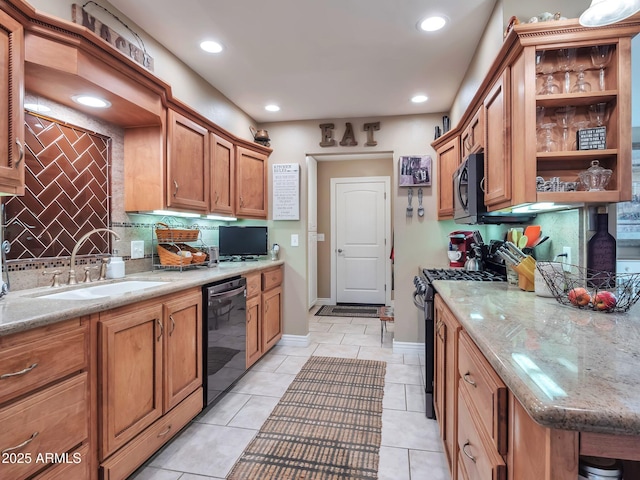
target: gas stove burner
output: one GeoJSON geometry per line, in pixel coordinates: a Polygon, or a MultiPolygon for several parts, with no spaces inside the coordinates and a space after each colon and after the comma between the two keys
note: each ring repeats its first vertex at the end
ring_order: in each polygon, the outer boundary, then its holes
{"type": "Polygon", "coordinates": [[[486,271],[469,271],[458,269],[424,269],[423,272],[426,278],[431,282],[438,280],[449,280],[472,281],[497,281],[501,282],[506,281],[506,276],[499,273],[485,270],[486,271]]]}

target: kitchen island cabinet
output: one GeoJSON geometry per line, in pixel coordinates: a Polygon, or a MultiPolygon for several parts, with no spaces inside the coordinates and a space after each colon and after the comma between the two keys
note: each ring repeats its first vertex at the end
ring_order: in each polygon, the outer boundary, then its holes
{"type": "MultiPolygon", "coordinates": [[[[640,305],[636,305],[627,313],[602,313],[561,305],[554,298],[539,297],[512,286],[475,282],[458,282],[436,281],[434,285],[446,307],[461,325],[458,362],[460,378],[458,389],[466,387],[466,399],[470,416],[478,434],[475,441],[496,451],[506,466],[506,478],[513,480],[576,480],[579,454],[627,460],[627,470],[636,469],[640,460],[640,408],[638,404],[640,379],[634,364],[640,350],[638,342],[640,305]],[[462,378],[469,369],[462,353],[465,349],[485,373],[492,393],[490,403],[476,401],[481,397],[479,377],[472,378],[479,388],[471,387],[462,378]]],[[[458,442],[460,447],[467,442],[458,428],[458,442]]],[[[473,456],[476,450],[466,450],[473,456]]]]}
{"type": "Polygon", "coordinates": [[[24,112],[23,108],[24,88],[24,37],[23,28],[21,24],[5,12],[0,11],[1,47],[0,66],[0,84],[2,89],[0,93],[0,111],[4,117],[0,125],[0,192],[4,194],[17,195],[23,195],[25,186],[24,167],[25,163],[24,112]]]}

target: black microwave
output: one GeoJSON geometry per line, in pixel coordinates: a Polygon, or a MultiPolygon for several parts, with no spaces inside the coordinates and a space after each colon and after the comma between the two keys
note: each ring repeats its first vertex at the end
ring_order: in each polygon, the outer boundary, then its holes
{"type": "Polygon", "coordinates": [[[525,223],[535,218],[535,214],[528,213],[524,214],[501,211],[488,212],[484,200],[484,153],[476,153],[468,156],[457,169],[453,175],[454,215],[454,221],[459,224],[491,224],[514,223],[525,223]]]}

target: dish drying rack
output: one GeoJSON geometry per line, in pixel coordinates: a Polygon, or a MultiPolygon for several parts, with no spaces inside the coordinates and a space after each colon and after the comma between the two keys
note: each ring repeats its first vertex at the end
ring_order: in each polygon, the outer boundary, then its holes
{"type": "Polygon", "coordinates": [[[202,240],[200,230],[196,225],[191,228],[183,228],[170,226],[162,222],[158,222],[154,231],[152,241],[152,264],[154,268],[163,269],[180,270],[192,269],[199,266],[207,266],[209,259],[208,253],[209,249],[208,245],[202,240]],[[195,246],[189,245],[189,243],[195,244],[195,246]]]}

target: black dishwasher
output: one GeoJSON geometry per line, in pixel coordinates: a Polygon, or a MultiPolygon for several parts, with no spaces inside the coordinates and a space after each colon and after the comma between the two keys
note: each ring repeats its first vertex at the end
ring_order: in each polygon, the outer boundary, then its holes
{"type": "Polygon", "coordinates": [[[242,277],[234,277],[203,286],[203,377],[204,403],[205,408],[211,404],[232,386],[246,372],[246,279],[242,277]]]}

